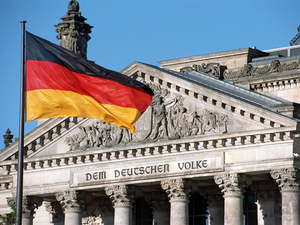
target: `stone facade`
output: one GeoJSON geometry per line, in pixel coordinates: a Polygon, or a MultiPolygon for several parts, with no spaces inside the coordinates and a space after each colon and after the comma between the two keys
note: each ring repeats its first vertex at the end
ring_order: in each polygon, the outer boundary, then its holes
{"type": "MultiPolygon", "coordinates": [[[[49,119],[40,124],[37,128],[25,136],[23,224],[56,225],[79,225],[83,224],[96,225],[136,225],[140,224],[173,225],[203,224],[218,225],[240,225],[244,224],[273,225],[299,224],[299,190],[300,145],[299,108],[298,81],[300,77],[299,56],[291,55],[285,57],[272,55],[275,51],[261,51],[247,48],[231,51],[164,61],[160,62],[161,67],[135,62],[124,69],[122,73],[147,84],[154,92],[153,101],[151,105],[136,123],[136,132],[132,134],[128,131],[96,119],[76,118],[71,117],[49,119]]],[[[12,142],[12,136],[9,129],[4,136],[6,146],[0,153],[0,215],[9,215],[16,196],[18,142],[12,142]]],[[[62,45],[86,58],[86,46],[91,28],[80,15],[78,2],[72,0],[69,4],[68,11],[61,24],[56,25],[62,45]],[[74,21],[77,26],[70,26],[74,21]]]]}

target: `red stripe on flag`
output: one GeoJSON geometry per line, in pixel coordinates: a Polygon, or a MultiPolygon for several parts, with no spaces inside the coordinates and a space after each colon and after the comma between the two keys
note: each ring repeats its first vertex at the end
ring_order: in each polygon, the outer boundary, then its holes
{"type": "Polygon", "coordinates": [[[93,97],[96,101],[103,104],[107,104],[138,109],[142,114],[152,102],[152,96],[148,94],[141,88],[134,88],[126,86],[117,82],[93,76],[73,72],[62,66],[51,62],[45,61],[27,60],[26,65],[27,74],[26,77],[26,85],[27,91],[43,89],[50,89],[76,92],[82,95],[93,97]],[[139,101],[137,103],[134,99],[138,97],[139,101]]]}

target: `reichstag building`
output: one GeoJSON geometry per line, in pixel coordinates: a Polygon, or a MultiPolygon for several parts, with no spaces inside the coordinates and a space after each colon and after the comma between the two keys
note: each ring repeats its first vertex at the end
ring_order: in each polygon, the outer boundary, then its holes
{"type": "MultiPolygon", "coordinates": [[[[70,117],[49,119],[44,121],[39,121],[37,128],[25,136],[24,181],[22,224],[27,225],[180,225],[299,225],[300,143],[300,26],[298,32],[290,42],[290,47],[260,51],[256,47],[161,61],[160,67],[134,61],[120,72],[146,84],[154,91],[152,104],[135,124],[137,131],[132,134],[127,130],[97,119],[91,119],[70,117]]],[[[10,206],[16,202],[18,141],[13,142],[11,133],[8,129],[4,137],[5,147],[0,153],[0,214],[9,216],[12,210],[10,206]]],[[[78,2],[73,0],[69,3],[67,13],[56,27],[61,46],[80,54],[85,54],[92,27],[85,22],[85,18],[81,15],[78,2]]]]}

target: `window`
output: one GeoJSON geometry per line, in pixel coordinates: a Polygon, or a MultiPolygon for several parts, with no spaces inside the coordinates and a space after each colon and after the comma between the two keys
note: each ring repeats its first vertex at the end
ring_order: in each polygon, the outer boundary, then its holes
{"type": "Polygon", "coordinates": [[[191,195],[189,205],[189,225],[206,225],[207,223],[207,207],[206,200],[198,193],[194,193],[192,194],[191,195]]]}
{"type": "Polygon", "coordinates": [[[153,218],[152,211],[150,204],[143,199],[145,198],[137,198],[136,201],[136,225],[152,225],[153,218]]]}
{"type": "Polygon", "coordinates": [[[244,219],[244,225],[257,225],[257,205],[255,204],[256,200],[256,194],[255,194],[249,189],[246,190],[245,195],[243,201],[244,219]]]}

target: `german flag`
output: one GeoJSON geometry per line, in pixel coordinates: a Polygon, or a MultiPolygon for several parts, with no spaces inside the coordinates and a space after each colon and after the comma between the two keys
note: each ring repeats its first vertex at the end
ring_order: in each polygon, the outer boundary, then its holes
{"type": "Polygon", "coordinates": [[[142,83],[132,79],[125,75],[104,68],[68,50],[30,33],[26,31],[26,120],[28,121],[58,117],[75,117],[98,118],[105,122],[116,124],[121,128],[127,128],[133,133],[135,130],[134,124],[151,103],[153,94],[152,90],[142,83]]]}

